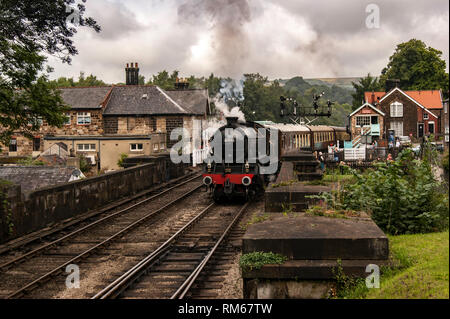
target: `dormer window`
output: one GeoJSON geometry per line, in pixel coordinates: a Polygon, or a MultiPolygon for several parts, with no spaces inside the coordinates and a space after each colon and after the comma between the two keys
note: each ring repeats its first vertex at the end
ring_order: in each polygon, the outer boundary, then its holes
{"type": "Polygon", "coordinates": [[[403,117],[403,104],[399,102],[392,102],[390,106],[390,116],[393,117],[403,117]]]}
{"type": "Polygon", "coordinates": [[[424,120],[428,120],[429,118],[429,117],[428,113],[424,112],[423,117],[424,120]]]}

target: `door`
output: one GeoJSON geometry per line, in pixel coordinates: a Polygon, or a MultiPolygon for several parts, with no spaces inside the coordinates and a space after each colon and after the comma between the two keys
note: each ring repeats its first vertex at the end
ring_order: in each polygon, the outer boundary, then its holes
{"type": "Polygon", "coordinates": [[[419,138],[423,137],[424,133],[424,125],[423,123],[419,123],[418,126],[418,138],[419,138]]]}

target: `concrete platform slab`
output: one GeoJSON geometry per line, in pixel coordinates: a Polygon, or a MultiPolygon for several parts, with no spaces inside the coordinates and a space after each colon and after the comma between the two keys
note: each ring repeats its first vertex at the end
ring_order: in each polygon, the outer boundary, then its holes
{"type": "Polygon", "coordinates": [[[309,203],[311,204],[318,201],[317,200],[311,199],[306,198],[306,196],[317,195],[322,192],[331,192],[331,186],[313,185],[308,185],[304,183],[298,182],[290,185],[284,186],[273,187],[273,185],[269,185],[265,191],[265,212],[283,212],[283,204],[285,207],[292,203],[304,204],[301,210],[297,210],[295,206],[293,211],[299,212],[300,211],[304,211],[304,206],[309,203]]]}
{"type": "Polygon", "coordinates": [[[254,224],[249,227],[243,238],[243,254],[258,251],[278,253],[286,256],[291,260],[332,260],[341,259],[356,260],[365,259],[384,260],[388,259],[389,253],[388,240],[386,236],[370,218],[352,218],[346,219],[315,216],[302,216],[292,217],[281,216],[259,223],[254,224]]]}

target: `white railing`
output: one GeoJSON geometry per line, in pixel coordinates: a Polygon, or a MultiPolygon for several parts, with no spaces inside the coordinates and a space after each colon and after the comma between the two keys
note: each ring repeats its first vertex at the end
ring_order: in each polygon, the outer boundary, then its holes
{"type": "Polygon", "coordinates": [[[206,159],[209,152],[209,149],[197,149],[193,151],[192,156],[193,161],[192,166],[195,167],[199,164],[202,164],[205,159],[206,159]]]}
{"type": "Polygon", "coordinates": [[[365,160],[366,156],[366,150],[363,148],[346,148],[348,149],[344,149],[344,160],[365,160]]]}

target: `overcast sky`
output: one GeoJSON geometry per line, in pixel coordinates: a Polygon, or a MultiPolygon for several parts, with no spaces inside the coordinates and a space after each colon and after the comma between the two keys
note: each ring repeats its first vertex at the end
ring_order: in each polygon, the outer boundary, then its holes
{"type": "Polygon", "coordinates": [[[353,77],[367,74],[378,75],[386,65],[397,44],[416,38],[441,51],[448,68],[449,54],[449,0],[389,0],[375,1],[351,0],[172,0],[86,0],[87,15],[95,18],[102,28],[100,34],[82,27],[75,37],[75,44],[79,52],[70,66],[50,58],[48,63],[56,69],[50,77],[78,77],[80,71],[94,75],[109,83],[124,82],[124,67],[126,62],[139,62],[140,74],[147,77],[164,69],[170,71],[176,69],[184,76],[207,76],[212,72],[217,75],[240,78],[242,74],[258,72],[271,78],[288,78],[298,75],[308,78],[315,77],[353,77]],[[367,28],[366,23],[367,18],[373,11],[366,13],[366,6],[372,3],[379,7],[379,28],[367,28]]]}

